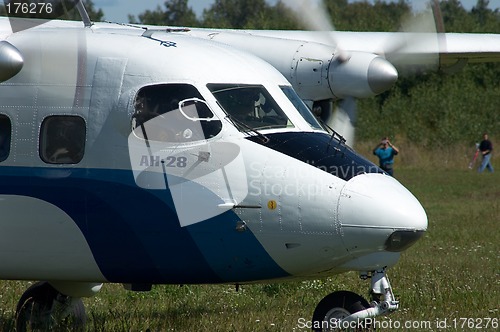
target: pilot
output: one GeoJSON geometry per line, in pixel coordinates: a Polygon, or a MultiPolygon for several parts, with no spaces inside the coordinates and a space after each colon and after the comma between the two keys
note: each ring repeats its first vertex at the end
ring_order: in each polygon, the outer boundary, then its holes
{"type": "Polygon", "coordinates": [[[134,116],[133,116],[135,121],[134,126],[134,128],[141,126],[141,125],[159,115],[151,109],[150,105],[150,101],[146,97],[142,96],[138,96],[135,103],[135,111],[134,116]]]}
{"type": "Polygon", "coordinates": [[[259,120],[256,113],[256,109],[255,104],[258,99],[258,95],[256,93],[253,89],[242,89],[237,96],[238,100],[238,104],[234,106],[234,111],[232,115],[238,120],[248,125],[252,126],[251,122],[255,122],[259,120]]]}

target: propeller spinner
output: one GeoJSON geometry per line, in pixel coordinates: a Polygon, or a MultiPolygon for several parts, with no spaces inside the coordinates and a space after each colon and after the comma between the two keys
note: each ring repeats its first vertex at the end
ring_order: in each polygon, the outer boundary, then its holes
{"type": "Polygon", "coordinates": [[[19,50],[7,41],[0,41],[0,82],[5,81],[13,77],[18,74],[21,70],[24,64],[24,60],[19,50]]]}

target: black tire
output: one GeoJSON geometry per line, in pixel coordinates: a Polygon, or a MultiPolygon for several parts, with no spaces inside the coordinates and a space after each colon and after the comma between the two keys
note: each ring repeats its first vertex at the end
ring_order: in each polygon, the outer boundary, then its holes
{"type": "Polygon", "coordinates": [[[349,329],[336,328],[335,323],[335,319],[342,319],[356,312],[369,308],[368,302],[361,296],[355,293],[347,291],[337,291],[328,295],[319,302],[314,312],[312,322],[313,323],[312,328],[313,331],[373,331],[370,327],[362,324],[359,328],[347,328],[349,329]]]}
{"type": "Polygon", "coordinates": [[[63,305],[65,304],[59,299],[67,299],[66,303],[70,303],[70,299],[61,294],[47,282],[37,282],[31,286],[24,292],[19,301],[16,308],[16,319],[15,323],[17,332],[35,331],[48,331],[64,325],[68,327],[73,331],[83,330],[86,320],[85,309],[81,299],[77,299],[72,302],[68,317],[64,317],[63,321],[58,321],[59,317],[55,317],[54,310],[56,302],[63,305]]]}
{"type": "Polygon", "coordinates": [[[58,293],[48,282],[37,282],[31,286],[24,292],[19,301],[16,308],[16,332],[24,332],[29,330],[36,331],[42,331],[50,329],[52,323],[51,320],[51,314],[53,303],[58,293]]]}

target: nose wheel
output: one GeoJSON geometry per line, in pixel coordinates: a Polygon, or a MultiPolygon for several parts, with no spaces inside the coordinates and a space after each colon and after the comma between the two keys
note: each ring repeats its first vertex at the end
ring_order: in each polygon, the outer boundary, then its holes
{"type": "MultiPolygon", "coordinates": [[[[347,330],[342,328],[342,321],[354,313],[370,308],[369,304],[364,298],[357,294],[349,291],[337,291],[328,295],[320,301],[315,310],[313,316],[313,331],[334,331],[347,330]]],[[[363,331],[359,329],[346,329],[350,331],[363,331]]]]}
{"type": "Polygon", "coordinates": [[[339,291],[331,293],[321,300],[314,311],[312,322],[312,331],[373,331],[372,321],[367,318],[371,318],[390,313],[398,309],[400,303],[395,300],[392,289],[384,269],[379,271],[373,271],[369,274],[365,273],[360,274],[362,279],[366,279],[370,278],[371,282],[370,293],[373,301],[369,304],[365,299],[359,295],[349,291],[339,291]]]}
{"type": "Polygon", "coordinates": [[[60,293],[47,282],[37,282],[26,290],[19,301],[16,308],[16,332],[35,331],[48,331],[62,327],[66,327],[73,331],[78,331],[83,330],[86,319],[85,311],[83,303],[80,298],[71,298],[60,293]]]}

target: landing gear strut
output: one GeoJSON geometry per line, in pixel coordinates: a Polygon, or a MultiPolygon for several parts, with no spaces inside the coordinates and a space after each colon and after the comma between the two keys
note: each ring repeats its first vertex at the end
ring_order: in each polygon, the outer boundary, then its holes
{"type": "Polygon", "coordinates": [[[86,319],[85,311],[83,303],[80,298],[72,298],[64,295],[59,292],[47,282],[38,282],[29,287],[22,296],[16,307],[16,332],[35,331],[45,331],[52,330],[59,327],[66,327],[73,331],[78,331],[83,330],[86,319]]]}
{"type": "Polygon", "coordinates": [[[370,292],[372,301],[370,304],[362,297],[354,293],[346,291],[338,291],[330,294],[321,300],[314,312],[312,321],[313,325],[312,331],[373,331],[371,321],[366,319],[393,312],[399,308],[399,302],[395,298],[384,268],[383,270],[373,271],[371,274],[363,273],[359,276],[363,279],[371,278],[371,288],[370,292]]]}

